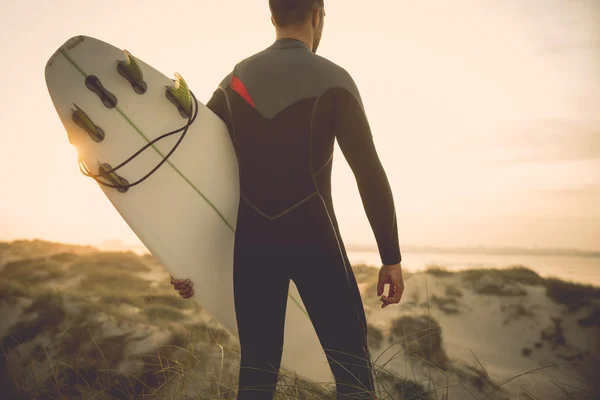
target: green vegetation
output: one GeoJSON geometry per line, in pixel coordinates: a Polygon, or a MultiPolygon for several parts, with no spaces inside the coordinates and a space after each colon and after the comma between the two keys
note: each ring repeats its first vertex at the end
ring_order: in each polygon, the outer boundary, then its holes
{"type": "Polygon", "coordinates": [[[504,278],[505,282],[510,283],[519,283],[525,285],[539,285],[543,283],[544,279],[540,277],[537,273],[530,269],[524,266],[514,266],[510,268],[505,268],[492,271],[499,271],[499,274],[504,278]]]}
{"type": "Polygon", "coordinates": [[[445,288],[445,295],[448,297],[461,298],[463,295],[462,291],[460,289],[453,285],[446,285],[445,288]]]}
{"type": "Polygon", "coordinates": [[[581,326],[586,327],[591,327],[596,326],[594,327],[600,328],[600,308],[595,308],[587,317],[579,319],[578,322],[581,326]]]}
{"type": "Polygon", "coordinates": [[[108,269],[98,269],[87,271],[83,274],[83,279],[78,283],[77,287],[81,292],[106,293],[107,291],[120,293],[135,292],[151,292],[152,282],[141,279],[137,276],[123,270],[114,268],[108,269]]]}
{"type": "Polygon", "coordinates": [[[536,285],[543,284],[544,279],[530,269],[522,266],[515,266],[510,268],[494,269],[469,269],[460,272],[462,279],[466,282],[473,283],[487,277],[497,280],[505,284],[513,284],[517,283],[525,285],[536,285]]]}
{"type": "MultiPolygon", "coordinates": [[[[425,273],[438,277],[445,277],[458,274],[464,282],[476,293],[485,295],[508,296],[526,296],[526,290],[519,285],[528,286],[535,286],[540,285],[545,286],[547,296],[556,302],[567,306],[569,312],[574,312],[584,307],[589,306],[600,300],[600,287],[570,282],[555,278],[543,278],[529,268],[519,265],[508,268],[496,269],[473,269],[465,270],[455,273],[449,271],[443,267],[434,265],[427,268],[425,273]]],[[[461,297],[462,292],[454,286],[446,285],[446,298],[433,296],[432,301],[437,305],[455,303],[448,297],[461,297]]],[[[593,311],[588,318],[583,318],[581,324],[597,325],[597,311],[593,311]]]]}
{"type": "Polygon", "coordinates": [[[401,400],[431,400],[435,399],[431,390],[427,390],[424,384],[408,379],[402,379],[384,372],[380,372],[378,376],[379,381],[393,388],[401,400]]]}
{"type": "Polygon", "coordinates": [[[19,297],[29,297],[30,293],[26,286],[20,283],[8,280],[0,280],[0,301],[3,301],[11,305],[16,305],[19,297]]]}
{"type": "Polygon", "coordinates": [[[589,285],[585,285],[564,281],[554,278],[549,278],[545,280],[546,292],[547,296],[558,303],[568,306],[569,311],[576,311],[585,306],[590,305],[593,300],[600,300],[600,288],[589,285]]]}
{"type": "Polygon", "coordinates": [[[182,301],[181,297],[170,287],[165,288],[167,292],[159,292],[155,294],[143,296],[140,297],[145,304],[151,304],[169,306],[174,308],[185,309],[189,309],[197,307],[196,303],[189,301],[182,301]]]}
{"type": "Polygon", "coordinates": [[[501,310],[504,312],[505,316],[503,323],[506,324],[522,317],[534,317],[532,310],[536,307],[527,306],[520,302],[518,303],[514,303],[506,305],[501,305],[501,310]]]}
{"type": "Polygon", "coordinates": [[[438,307],[442,311],[447,314],[455,314],[460,313],[459,307],[459,303],[456,297],[439,297],[435,295],[431,295],[430,300],[431,304],[438,307]]]}
{"type": "Polygon", "coordinates": [[[65,278],[66,274],[63,265],[59,262],[43,257],[39,258],[20,260],[6,263],[0,273],[0,277],[6,280],[15,280],[25,282],[32,284],[47,282],[48,280],[65,278]]]}
{"type": "Polygon", "coordinates": [[[179,310],[175,308],[166,306],[147,306],[144,310],[145,314],[149,317],[150,320],[161,319],[165,320],[180,321],[184,319],[184,314],[179,310]]]}
{"type": "MultiPolygon", "coordinates": [[[[55,244],[38,241],[24,242],[13,244],[0,243],[0,250],[19,255],[20,259],[7,263],[0,271],[0,306],[7,306],[18,314],[15,323],[0,332],[0,399],[152,399],[209,399],[234,400],[236,391],[239,356],[237,344],[220,325],[213,322],[188,322],[188,316],[199,315],[204,311],[195,302],[182,300],[166,280],[155,282],[143,279],[144,273],[160,271],[161,267],[151,255],[137,256],[133,253],[97,252],[90,248],[55,244]]],[[[447,356],[439,323],[430,315],[403,315],[392,321],[391,336],[375,326],[368,325],[369,346],[374,349],[396,352],[390,361],[380,366],[375,359],[377,387],[381,389],[381,400],[436,400],[448,397],[447,392],[456,382],[440,382],[433,374],[451,379],[460,376],[458,384],[468,386],[475,399],[502,399],[502,385],[511,384],[508,380],[496,385],[482,367],[458,371],[447,356]],[[411,379],[394,375],[387,367],[398,357],[406,357],[425,366],[430,376],[411,379]]],[[[441,267],[430,267],[427,273],[440,277],[453,276],[482,290],[491,280],[499,288],[545,284],[549,298],[576,309],[590,304],[598,297],[598,289],[592,290],[555,280],[544,280],[531,271],[521,267],[504,270],[452,273],[441,267]]],[[[282,371],[275,400],[334,400],[331,390],[305,382],[282,371]]],[[[458,302],[465,293],[453,283],[443,285],[443,293],[429,293],[429,303],[449,313],[458,312],[458,302]]],[[[360,283],[376,283],[378,269],[366,266],[354,266],[355,273],[360,283]]],[[[528,316],[532,310],[518,304],[503,310],[515,318],[528,316]]],[[[597,310],[578,322],[583,326],[597,325],[600,314],[597,310]]],[[[556,323],[545,342],[560,343],[560,324],[556,323]]],[[[598,383],[592,380],[585,388],[598,383]]]]}
{"type": "Polygon", "coordinates": [[[367,335],[369,347],[377,349],[380,348],[383,343],[383,339],[384,339],[382,331],[374,326],[368,323],[367,328],[367,335]]]}
{"type": "Polygon", "coordinates": [[[18,258],[35,258],[43,256],[45,257],[60,253],[66,252],[80,254],[92,252],[97,252],[97,250],[90,246],[82,246],[48,242],[40,240],[17,240],[9,243],[5,242],[0,242],[0,251],[4,252],[8,251],[18,258]]]}
{"type": "Polygon", "coordinates": [[[454,272],[450,271],[445,267],[437,265],[430,265],[425,269],[425,273],[438,277],[444,277],[449,276],[454,274],[454,272]]]}
{"type": "Polygon", "coordinates": [[[466,282],[472,283],[480,280],[484,277],[490,277],[495,278],[507,284],[518,283],[525,285],[539,285],[543,283],[544,279],[530,269],[522,266],[516,266],[509,268],[480,268],[468,269],[460,272],[462,279],[466,282]]]}
{"type": "Polygon", "coordinates": [[[63,264],[67,263],[71,263],[79,259],[79,256],[75,254],[67,252],[63,252],[50,256],[49,259],[60,263],[63,264]]]}
{"type": "Polygon", "coordinates": [[[391,330],[393,337],[389,337],[391,342],[395,340],[402,346],[407,356],[420,358],[425,360],[443,371],[447,370],[449,360],[442,346],[442,336],[441,327],[436,320],[427,315],[422,315],[418,316],[403,316],[392,321],[391,330]]]}
{"type": "Polygon", "coordinates": [[[111,272],[115,270],[142,273],[151,271],[151,270],[142,258],[131,252],[100,252],[82,256],[81,256],[74,267],[84,268],[87,270],[103,270],[109,272],[111,272]]]}
{"type": "Polygon", "coordinates": [[[515,296],[525,296],[527,292],[521,285],[535,285],[543,283],[543,279],[532,270],[519,266],[515,267],[502,269],[472,269],[461,271],[460,274],[462,281],[469,285],[474,292],[479,294],[510,297],[515,296]]]}

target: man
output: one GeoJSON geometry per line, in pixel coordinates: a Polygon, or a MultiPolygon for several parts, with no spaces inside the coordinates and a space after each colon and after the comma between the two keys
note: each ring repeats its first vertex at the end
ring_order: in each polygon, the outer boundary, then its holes
{"type": "MultiPolygon", "coordinates": [[[[332,204],[330,179],[334,144],[336,139],[356,178],[363,204],[378,245],[382,261],[377,292],[383,307],[399,302],[404,288],[401,269],[395,210],[390,186],[377,154],[358,90],[350,75],[342,68],[315,54],[321,38],[325,14],[323,0],[269,0],[277,38],[270,47],[238,63],[214,93],[207,106],[227,124],[239,160],[241,193],[234,252],[234,292],[241,351],[241,364],[237,399],[273,399],[282,353],[286,304],[290,278],[294,281],[325,351],[335,378],[338,399],[375,399],[371,356],[367,344],[367,328],[362,300],[339,231],[332,204]],[[390,284],[389,296],[383,295],[385,283],[390,284]]],[[[193,293],[193,284],[188,280],[171,280],[182,297],[189,298],[193,293]]]]}

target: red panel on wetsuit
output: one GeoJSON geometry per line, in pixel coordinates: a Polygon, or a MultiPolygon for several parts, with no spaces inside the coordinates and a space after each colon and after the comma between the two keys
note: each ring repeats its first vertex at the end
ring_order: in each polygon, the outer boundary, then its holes
{"type": "Polygon", "coordinates": [[[251,105],[255,108],[255,106],[252,99],[249,94],[246,88],[239,78],[235,77],[237,76],[232,76],[231,81],[231,85],[232,89],[248,102],[251,105]]]}

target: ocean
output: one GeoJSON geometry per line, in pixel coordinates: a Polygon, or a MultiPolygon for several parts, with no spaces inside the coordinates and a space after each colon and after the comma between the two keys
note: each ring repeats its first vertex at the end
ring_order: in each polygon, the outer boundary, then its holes
{"type": "MultiPolygon", "coordinates": [[[[443,266],[452,271],[457,271],[472,268],[503,268],[517,265],[521,265],[530,268],[544,278],[555,277],[563,280],[585,284],[589,284],[600,287],[600,257],[566,256],[518,255],[462,254],[435,254],[402,252],[402,267],[408,271],[414,272],[422,270],[431,265],[438,265],[443,266]]],[[[348,251],[348,257],[353,265],[362,263],[376,267],[381,267],[381,261],[378,252],[364,252],[348,251]]]]}
{"type": "MultiPolygon", "coordinates": [[[[466,253],[431,253],[402,251],[402,263],[403,269],[413,272],[420,271],[431,265],[437,265],[445,267],[452,272],[472,268],[503,268],[520,265],[530,268],[544,278],[555,277],[563,280],[585,284],[589,284],[600,287],[600,257],[569,255],[488,254],[466,253]]],[[[353,265],[364,264],[379,268],[382,264],[378,253],[370,251],[355,251],[347,250],[350,261],[353,265]]],[[[120,243],[106,243],[96,247],[102,250],[115,251],[132,250],[140,255],[149,251],[143,246],[126,246],[120,243]]]]}

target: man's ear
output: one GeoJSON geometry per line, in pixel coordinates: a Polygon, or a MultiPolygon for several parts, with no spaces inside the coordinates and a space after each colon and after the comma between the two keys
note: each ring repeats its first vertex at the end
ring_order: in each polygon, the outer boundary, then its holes
{"type": "Polygon", "coordinates": [[[271,16],[271,21],[273,25],[274,27],[275,25],[275,24],[273,16],[271,16]]]}
{"type": "Polygon", "coordinates": [[[320,6],[319,8],[315,9],[312,14],[312,27],[315,28],[320,25],[321,10],[320,6]]]}

